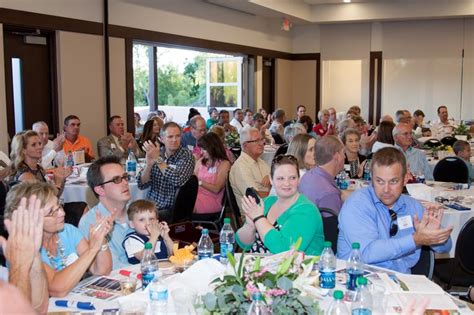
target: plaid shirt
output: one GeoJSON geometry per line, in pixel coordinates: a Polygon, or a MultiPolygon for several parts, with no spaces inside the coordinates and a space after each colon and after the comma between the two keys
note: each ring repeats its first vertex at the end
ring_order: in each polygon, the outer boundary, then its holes
{"type": "Polygon", "coordinates": [[[142,190],[150,188],[146,198],[155,202],[159,210],[169,210],[173,206],[175,194],[177,189],[185,184],[192,175],[194,170],[195,162],[191,152],[186,148],[181,147],[171,156],[166,159],[164,147],[162,150],[161,156],[167,165],[167,168],[162,171],[159,168],[158,164],[155,163],[152,168],[149,182],[142,183],[141,178],[141,174],[143,171],[140,172],[138,178],[138,188],[142,190]]]}

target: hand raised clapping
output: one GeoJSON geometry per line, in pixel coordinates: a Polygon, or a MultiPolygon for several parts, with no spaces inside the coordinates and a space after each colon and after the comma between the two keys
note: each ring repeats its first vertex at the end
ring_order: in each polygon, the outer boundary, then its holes
{"type": "Polygon", "coordinates": [[[159,158],[161,153],[160,149],[160,145],[158,142],[154,143],[150,141],[146,141],[143,145],[143,147],[146,153],[146,162],[151,164],[152,163],[157,159],[159,158]]]}

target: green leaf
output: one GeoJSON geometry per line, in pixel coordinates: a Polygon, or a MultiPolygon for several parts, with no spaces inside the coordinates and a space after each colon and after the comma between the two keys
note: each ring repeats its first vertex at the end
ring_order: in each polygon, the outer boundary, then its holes
{"type": "Polygon", "coordinates": [[[260,269],[261,258],[259,255],[256,259],[256,262],[255,260],[253,271],[256,272],[254,271],[259,271],[260,269]]]}
{"type": "Polygon", "coordinates": [[[202,298],[203,301],[206,308],[207,309],[210,311],[214,311],[216,307],[217,303],[217,298],[214,294],[210,293],[206,293],[202,298]]]}
{"type": "Polygon", "coordinates": [[[278,279],[277,284],[278,288],[279,288],[286,291],[290,290],[293,287],[292,282],[291,280],[286,277],[282,277],[278,279]]]}
{"type": "Polygon", "coordinates": [[[294,247],[295,252],[296,251],[299,250],[300,247],[302,243],[302,238],[300,235],[297,240],[293,247],[294,247]]]}
{"type": "Polygon", "coordinates": [[[284,262],[280,265],[277,272],[277,277],[278,275],[282,275],[284,274],[288,271],[292,264],[295,257],[294,255],[289,256],[291,257],[286,258],[284,262]]]}
{"type": "Polygon", "coordinates": [[[229,251],[226,252],[228,260],[233,268],[235,269],[235,265],[236,263],[234,255],[229,251]]]}
{"type": "Polygon", "coordinates": [[[244,266],[244,253],[242,253],[240,258],[239,265],[237,272],[237,277],[240,279],[242,279],[242,275],[244,266]]]}

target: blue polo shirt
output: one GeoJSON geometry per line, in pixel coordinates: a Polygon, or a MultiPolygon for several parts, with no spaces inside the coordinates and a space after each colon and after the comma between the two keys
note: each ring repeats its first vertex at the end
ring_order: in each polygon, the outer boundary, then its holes
{"type": "MultiPolygon", "coordinates": [[[[420,247],[417,247],[413,239],[414,229],[413,217],[415,213],[421,221],[424,209],[420,203],[411,197],[402,194],[391,208],[397,214],[398,220],[405,218],[412,225],[403,227],[399,224],[397,235],[390,237],[391,218],[387,207],[377,198],[373,186],[368,187],[360,189],[351,194],[344,204],[339,215],[339,231],[337,253],[338,259],[348,259],[352,249],[350,245],[354,242],[359,242],[362,261],[367,264],[373,265],[404,273],[411,273],[411,268],[418,262],[420,255],[420,247]]],[[[430,247],[437,252],[448,252],[452,245],[450,237],[444,244],[430,247]]]]}
{"type": "MultiPolygon", "coordinates": [[[[113,269],[121,268],[129,265],[128,261],[127,256],[123,247],[122,248],[122,243],[126,236],[129,232],[133,231],[129,226],[128,221],[123,224],[116,220],[114,223],[111,233],[110,232],[108,236],[109,242],[109,247],[112,255],[113,269]]],[[[88,239],[90,227],[96,223],[96,215],[97,211],[101,216],[108,216],[112,214],[105,207],[102,203],[98,203],[98,204],[87,212],[81,219],[78,226],[84,238],[88,239]]]]}

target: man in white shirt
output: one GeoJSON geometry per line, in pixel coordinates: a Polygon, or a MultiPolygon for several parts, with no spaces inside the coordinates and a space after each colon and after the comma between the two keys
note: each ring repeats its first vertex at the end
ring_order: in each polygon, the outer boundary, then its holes
{"type": "Polygon", "coordinates": [[[47,124],[43,121],[37,121],[32,126],[32,130],[37,132],[43,144],[43,149],[41,162],[41,166],[45,169],[52,168],[55,166],[54,163],[56,157],[60,155],[64,155],[63,151],[63,147],[65,139],[64,134],[58,134],[56,138],[53,141],[49,140],[49,129],[47,124]]]}
{"type": "Polygon", "coordinates": [[[248,124],[245,122],[244,121],[244,115],[241,109],[235,109],[233,113],[234,116],[231,122],[230,121],[230,125],[234,126],[237,130],[240,135],[240,130],[248,124]]]}
{"type": "Polygon", "coordinates": [[[109,135],[105,137],[100,139],[97,144],[99,156],[100,157],[111,155],[117,156],[123,159],[127,159],[128,153],[128,149],[132,149],[133,152],[137,157],[142,155],[140,150],[136,141],[131,133],[125,132],[124,123],[123,119],[119,116],[115,115],[115,116],[110,117],[109,121],[108,126],[110,133],[109,135]]]}
{"type": "Polygon", "coordinates": [[[268,195],[270,188],[270,168],[267,163],[260,158],[264,151],[264,146],[265,140],[258,129],[253,127],[247,126],[242,129],[240,135],[240,140],[242,148],[242,152],[238,159],[234,163],[231,169],[229,179],[239,207],[241,207],[241,200],[244,195],[247,188],[252,186],[262,198],[268,195]]]}
{"type": "Polygon", "coordinates": [[[437,138],[440,139],[446,136],[449,136],[453,134],[454,130],[456,127],[453,121],[448,120],[448,111],[446,105],[442,105],[438,107],[437,111],[439,119],[433,122],[431,129],[432,135],[437,138]]]}

